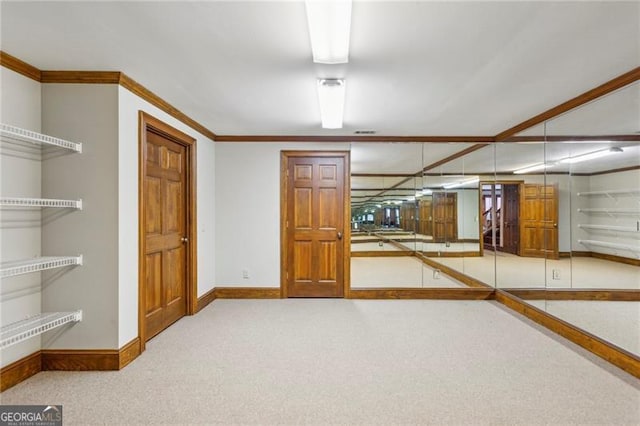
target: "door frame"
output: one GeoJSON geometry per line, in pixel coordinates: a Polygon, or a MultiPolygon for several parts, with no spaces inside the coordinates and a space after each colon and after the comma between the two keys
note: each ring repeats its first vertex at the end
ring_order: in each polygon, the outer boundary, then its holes
{"type": "Polygon", "coordinates": [[[344,158],[343,219],[343,280],[344,298],[350,298],[350,263],[351,241],[351,222],[350,209],[351,205],[350,190],[350,151],[293,151],[281,150],[280,189],[280,235],[281,239],[280,248],[280,286],[281,298],[288,298],[287,280],[286,276],[289,264],[289,260],[287,256],[287,220],[288,202],[287,173],[290,158],[305,157],[315,157],[319,158],[328,157],[340,157],[344,158]]]}
{"type": "MultiPolygon", "coordinates": [[[[479,207],[478,205],[479,213],[479,218],[478,222],[479,226],[480,246],[480,256],[484,255],[483,229],[482,222],[484,212],[482,206],[482,196],[483,198],[482,188],[483,184],[488,185],[493,185],[493,190],[492,195],[495,199],[495,185],[498,184],[504,185],[509,184],[513,185],[518,183],[520,192],[522,189],[522,185],[526,182],[523,180],[496,180],[486,181],[480,180],[478,189],[479,193],[479,207]]],[[[520,223],[520,212],[519,210],[518,219],[518,227],[520,223]]],[[[520,256],[519,252],[517,256],[520,256]]]]}
{"type": "Polygon", "coordinates": [[[193,315],[197,310],[197,258],[196,177],[196,139],[167,124],[146,112],[139,110],[138,117],[139,121],[138,154],[139,162],[138,173],[138,217],[139,221],[138,232],[139,249],[138,258],[138,334],[140,341],[141,352],[145,350],[146,340],[146,334],[144,324],[146,308],[146,270],[144,261],[146,250],[146,240],[144,231],[146,223],[144,196],[144,178],[146,174],[146,146],[147,142],[146,133],[151,130],[184,147],[186,151],[186,192],[185,196],[186,206],[186,230],[189,246],[186,252],[186,283],[185,287],[186,309],[186,315],[193,315]]]}

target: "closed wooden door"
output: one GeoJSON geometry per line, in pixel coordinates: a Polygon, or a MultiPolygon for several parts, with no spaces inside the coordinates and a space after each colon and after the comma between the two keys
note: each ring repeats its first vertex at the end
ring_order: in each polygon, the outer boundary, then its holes
{"type": "Polygon", "coordinates": [[[349,159],[344,155],[339,156],[291,156],[287,157],[286,182],[286,266],[285,271],[286,293],[287,297],[344,297],[345,280],[345,258],[349,256],[345,248],[349,230],[345,223],[345,195],[348,191],[345,173],[345,163],[349,159]]]}
{"type": "Polygon", "coordinates": [[[519,210],[520,203],[519,188],[519,184],[505,184],[502,186],[503,190],[502,208],[503,214],[503,244],[502,251],[517,255],[519,251],[519,229],[519,210]]]}
{"type": "Polygon", "coordinates": [[[521,222],[520,227],[520,256],[559,259],[558,242],[558,190],[556,185],[524,184],[520,197],[521,222]]]}
{"type": "Polygon", "coordinates": [[[433,237],[434,242],[451,242],[457,240],[457,193],[435,192],[432,195],[433,237]]]}
{"type": "Polygon", "coordinates": [[[187,246],[186,147],[150,130],[146,131],[145,173],[143,182],[144,224],[144,260],[145,264],[143,317],[144,337],[149,339],[186,314],[187,308],[187,246]]]}
{"type": "Polygon", "coordinates": [[[432,198],[427,198],[429,199],[424,199],[419,202],[419,210],[420,214],[419,219],[420,226],[419,233],[423,235],[430,236],[432,235],[432,229],[433,225],[432,216],[432,198]]]}

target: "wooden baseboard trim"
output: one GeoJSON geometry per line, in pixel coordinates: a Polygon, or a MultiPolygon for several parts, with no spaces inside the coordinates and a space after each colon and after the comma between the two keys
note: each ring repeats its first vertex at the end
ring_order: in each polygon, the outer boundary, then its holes
{"type": "Polygon", "coordinates": [[[396,251],[351,251],[351,257],[409,257],[414,256],[414,252],[410,251],[403,251],[400,250],[396,251]]]}
{"type": "Polygon", "coordinates": [[[214,295],[215,299],[277,299],[281,298],[281,292],[280,288],[243,287],[218,287],[214,289],[214,295]]]}
{"type": "Polygon", "coordinates": [[[601,253],[588,251],[571,251],[571,257],[591,257],[614,262],[632,265],[635,266],[640,266],[640,259],[637,259],[601,253]]]}
{"type": "Polygon", "coordinates": [[[620,263],[626,264],[634,266],[640,266],[640,259],[636,259],[619,256],[600,253],[595,252],[591,252],[591,257],[610,261],[620,263]]]}
{"type": "Polygon", "coordinates": [[[519,298],[502,290],[496,290],[495,299],[502,304],[580,346],[636,377],[640,379],[640,357],[633,354],[583,330],[544,311],[528,304],[519,298]]]}
{"type": "Polygon", "coordinates": [[[213,288],[197,299],[197,306],[196,313],[200,311],[207,306],[216,299],[215,288],[213,288]]]}
{"type": "Polygon", "coordinates": [[[428,257],[439,257],[443,258],[447,257],[451,258],[466,257],[480,257],[480,251],[424,251],[418,253],[428,257]]]}
{"type": "Polygon", "coordinates": [[[120,366],[120,350],[53,350],[47,349],[41,351],[42,355],[42,371],[62,370],[63,371],[100,371],[119,370],[120,366]]]}
{"type": "Polygon", "coordinates": [[[129,364],[141,354],[141,341],[139,337],[137,337],[121,348],[118,355],[119,361],[119,369],[122,369],[129,364]]]}
{"type": "Polygon", "coordinates": [[[454,279],[472,288],[478,288],[494,290],[493,287],[475,278],[469,276],[458,271],[457,270],[444,265],[424,256],[418,256],[418,258],[425,264],[435,269],[438,269],[445,274],[454,279]]]}
{"type": "Polygon", "coordinates": [[[27,379],[41,371],[41,350],[18,360],[4,367],[0,371],[0,392],[6,390],[27,379]]]}
{"type": "Polygon", "coordinates": [[[504,288],[503,290],[523,300],[574,300],[597,301],[640,301],[640,290],[625,290],[593,289],[510,289],[504,288]]]}
{"type": "Polygon", "coordinates": [[[399,288],[395,289],[385,288],[376,289],[372,288],[360,289],[355,289],[351,288],[348,298],[353,299],[427,299],[450,300],[492,300],[494,297],[494,290],[481,288],[399,288]]]}

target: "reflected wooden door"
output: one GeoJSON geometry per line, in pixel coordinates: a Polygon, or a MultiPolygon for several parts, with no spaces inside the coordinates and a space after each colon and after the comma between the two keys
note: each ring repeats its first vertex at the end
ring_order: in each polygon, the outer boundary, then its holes
{"type": "Polygon", "coordinates": [[[434,242],[451,242],[457,240],[457,193],[435,192],[432,195],[433,237],[434,242]]]}
{"type": "Polygon", "coordinates": [[[348,192],[346,176],[348,155],[332,156],[324,155],[294,156],[287,157],[286,180],[286,208],[285,275],[286,297],[343,297],[345,284],[345,266],[348,253],[345,249],[345,242],[349,240],[349,225],[345,226],[345,196],[348,192]]]}
{"type": "Polygon", "coordinates": [[[432,219],[432,199],[426,199],[420,200],[419,205],[419,209],[420,227],[419,232],[420,234],[429,236],[432,235],[432,226],[433,228],[432,219]]]}
{"type": "Polygon", "coordinates": [[[558,238],[558,189],[556,185],[524,184],[520,197],[521,216],[520,225],[520,256],[559,259],[558,238]]]}
{"type": "Polygon", "coordinates": [[[144,256],[145,267],[144,290],[144,336],[148,340],[186,314],[187,274],[187,236],[186,158],[186,148],[148,129],[146,134],[145,173],[143,185],[145,251],[144,256]]]}
{"type": "Polygon", "coordinates": [[[503,244],[502,251],[517,255],[519,251],[519,208],[520,204],[519,191],[519,184],[505,184],[501,187],[503,188],[502,200],[503,222],[503,244]]]}

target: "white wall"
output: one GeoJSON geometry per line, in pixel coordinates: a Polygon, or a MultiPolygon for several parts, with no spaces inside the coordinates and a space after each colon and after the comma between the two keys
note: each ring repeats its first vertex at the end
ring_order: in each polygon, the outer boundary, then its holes
{"type": "Polygon", "coordinates": [[[216,256],[216,248],[214,243],[216,206],[215,173],[216,148],[211,140],[122,87],[118,87],[118,125],[119,143],[118,195],[119,207],[118,214],[119,280],[119,343],[120,347],[138,336],[138,145],[138,114],[141,110],[178,129],[196,139],[197,159],[197,174],[196,179],[197,191],[198,279],[197,288],[199,297],[215,286],[216,256]]]}
{"type": "Polygon", "coordinates": [[[280,151],[285,150],[301,150],[350,151],[350,143],[252,143],[235,143],[216,143],[215,181],[216,211],[215,217],[216,239],[216,266],[215,283],[216,287],[280,287],[280,151]],[[242,270],[249,270],[249,279],[243,279],[242,270]]]}
{"type": "MultiPolygon", "coordinates": [[[[41,87],[40,83],[0,66],[0,122],[30,130],[40,132],[41,128],[41,87]]],[[[27,145],[13,145],[2,142],[2,155],[0,155],[0,192],[2,196],[15,197],[41,197],[40,152],[27,145]]],[[[40,227],[41,213],[39,209],[20,210],[12,209],[0,209],[0,260],[5,261],[29,258],[41,255],[41,231],[40,227]]],[[[28,316],[41,313],[41,278],[39,273],[35,273],[3,279],[0,286],[0,323],[4,325],[20,320],[28,316]]],[[[14,346],[2,350],[0,362],[2,367],[40,349],[40,338],[36,337],[14,346]]]]}
{"type": "Polygon", "coordinates": [[[479,194],[477,189],[471,190],[449,190],[446,192],[453,192],[457,193],[458,234],[458,239],[479,239],[479,224],[478,220],[479,210],[479,194]]]}
{"type": "Polygon", "coordinates": [[[83,199],[83,211],[62,211],[48,220],[43,220],[42,235],[43,252],[48,255],[84,255],[84,266],[50,271],[42,276],[47,281],[42,291],[43,311],[58,311],[83,310],[83,321],[68,328],[57,329],[43,336],[43,348],[56,349],[114,349],[118,347],[118,116],[118,93],[116,85],[75,84],[42,84],[42,131],[47,134],[83,143],[83,154],[78,154],[60,150],[42,163],[42,195],[48,198],[83,199]]]}

